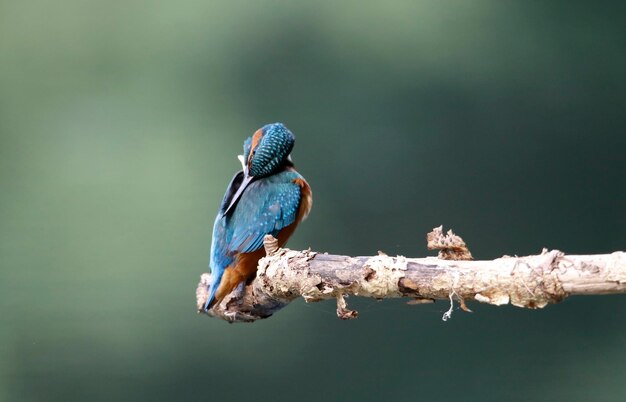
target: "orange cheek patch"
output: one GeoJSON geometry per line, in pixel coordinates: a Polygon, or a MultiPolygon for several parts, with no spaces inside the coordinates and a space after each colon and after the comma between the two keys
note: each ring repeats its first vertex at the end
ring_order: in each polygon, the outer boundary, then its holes
{"type": "Polygon", "coordinates": [[[252,158],[253,152],[255,150],[259,143],[263,135],[263,131],[262,129],[258,129],[254,134],[252,138],[251,144],[250,153],[248,157],[248,161],[246,161],[249,167],[250,162],[252,158]]]}

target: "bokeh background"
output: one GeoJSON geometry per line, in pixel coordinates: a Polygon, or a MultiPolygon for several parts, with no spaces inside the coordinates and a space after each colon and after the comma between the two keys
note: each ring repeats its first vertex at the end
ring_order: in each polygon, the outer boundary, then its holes
{"type": "Polygon", "coordinates": [[[0,401],[136,401],[140,400],[377,401],[618,401],[626,398],[626,296],[576,298],[540,311],[473,305],[473,315],[456,310],[450,322],[441,321],[447,302],[418,307],[395,301],[349,300],[362,313],[358,320],[343,323],[334,316],[334,303],[294,303],[267,321],[237,326],[195,314],[195,285],[206,269],[213,218],[230,177],[238,167],[242,141],[264,123],[283,121],[297,136],[293,159],[314,190],[314,209],[289,246],[351,255],[394,254],[425,257],[425,233],[443,223],[463,236],[477,259],[536,253],[546,246],[570,253],[605,253],[626,249],[625,3],[529,2],[514,1],[316,2],[0,1],[0,401]]]}

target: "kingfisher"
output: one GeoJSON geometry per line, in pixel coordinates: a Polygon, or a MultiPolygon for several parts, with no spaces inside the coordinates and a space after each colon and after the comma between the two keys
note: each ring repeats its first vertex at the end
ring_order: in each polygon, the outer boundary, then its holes
{"type": "Polygon", "coordinates": [[[263,126],[244,142],[244,153],[240,158],[243,169],[236,173],[228,186],[214,223],[209,266],[211,271],[207,300],[204,306],[205,312],[220,302],[241,283],[250,283],[256,275],[258,261],[265,256],[263,242],[264,236],[270,234],[278,240],[278,246],[283,247],[299,223],[307,217],[312,205],[312,191],[306,180],[295,169],[290,155],[295,142],[294,135],[281,123],[274,123],[263,126]]]}

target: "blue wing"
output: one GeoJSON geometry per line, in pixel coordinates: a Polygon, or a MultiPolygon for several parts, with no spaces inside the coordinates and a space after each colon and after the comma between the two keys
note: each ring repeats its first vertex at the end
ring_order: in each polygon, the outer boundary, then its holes
{"type": "Polygon", "coordinates": [[[298,173],[288,171],[255,181],[249,184],[243,193],[234,209],[223,215],[224,205],[228,204],[241,183],[242,173],[236,174],[227,190],[219,212],[214,225],[210,263],[212,279],[207,300],[205,306],[205,312],[213,301],[218,287],[225,269],[234,262],[237,254],[242,253],[249,253],[260,249],[263,245],[264,235],[271,234],[276,237],[281,230],[295,222],[300,204],[301,194],[301,187],[292,180],[301,177],[298,173]]]}
{"type": "MultiPolygon", "coordinates": [[[[214,225],[211,258],[211,270],[225,268],[233,262],[236,253],[250,253],[262,247],[264,235],[269,234],[275,236],[283,228],[295,222],[300,204],[301,187],[292,181],[300,176],[295,172],[283,172],[273,176],[252,182],[243,193],[235,208],[223,217],[219,212],[214,225]]],[[[229,200],[236,188],[229,187],[224,198],[222,205],[229,200]]],[[[238,173],[230,184],[236,185],[240,182],[238,173]]]]}
{"type": "Polygon", "coordinates": [[[232,236],[228,245],[228,251],[242,253],[249,253],[257,250],[262,247],[264,236],[268,234],[276,236],[279,231],[295,222],[300,204],[301,190],[300,186],[293,182],[292,174],[285,172],[269,179],[251,183],[248,189],[243,194],[239,203],[228,220],[227,226],[232,228],[232,236]]]}

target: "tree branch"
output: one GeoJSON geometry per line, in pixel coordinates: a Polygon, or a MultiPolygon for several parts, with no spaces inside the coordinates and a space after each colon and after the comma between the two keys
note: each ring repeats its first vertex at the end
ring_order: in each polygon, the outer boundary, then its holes
{"type": "MultiPolygon", "coordinates": [[[[549,303],[556,303],[571,295],[589,295],[626,293],[626,252],[598,255],[566,255],[558,250],[544,251],[538,255],[522,257],[504,257],[489,261],[445,260],[437,257],[417,258],[393,257],[382,254],[371,257],[354,257],[316,253],[309,250],[299,251],[277,248],[275,240],[268,235],[265,242],[267,256],[260,260],[256,278],[247,286],[241,285],[206,314],[233,322],[250,322],[268,317],[298,297],[302,297],[308,302],[337,299],[337,315],[343,319],[356,318],[358,313],[347,308],[344,296],[350,295],[380,299],[402,297],[411,298],[410,304],[429,302],[439,299],[450,300],[451,308],[444,316],[444,320],[451,316],[453,300],[458,301],[462,309],[467,310],[464,300],[472,300],[495,305],[511,304],[515,306],[535,309],[544,307],[549,303]]],[[[196,293],[199,312],[206,301],[210,274],[202,274],[196,293]]]]}

